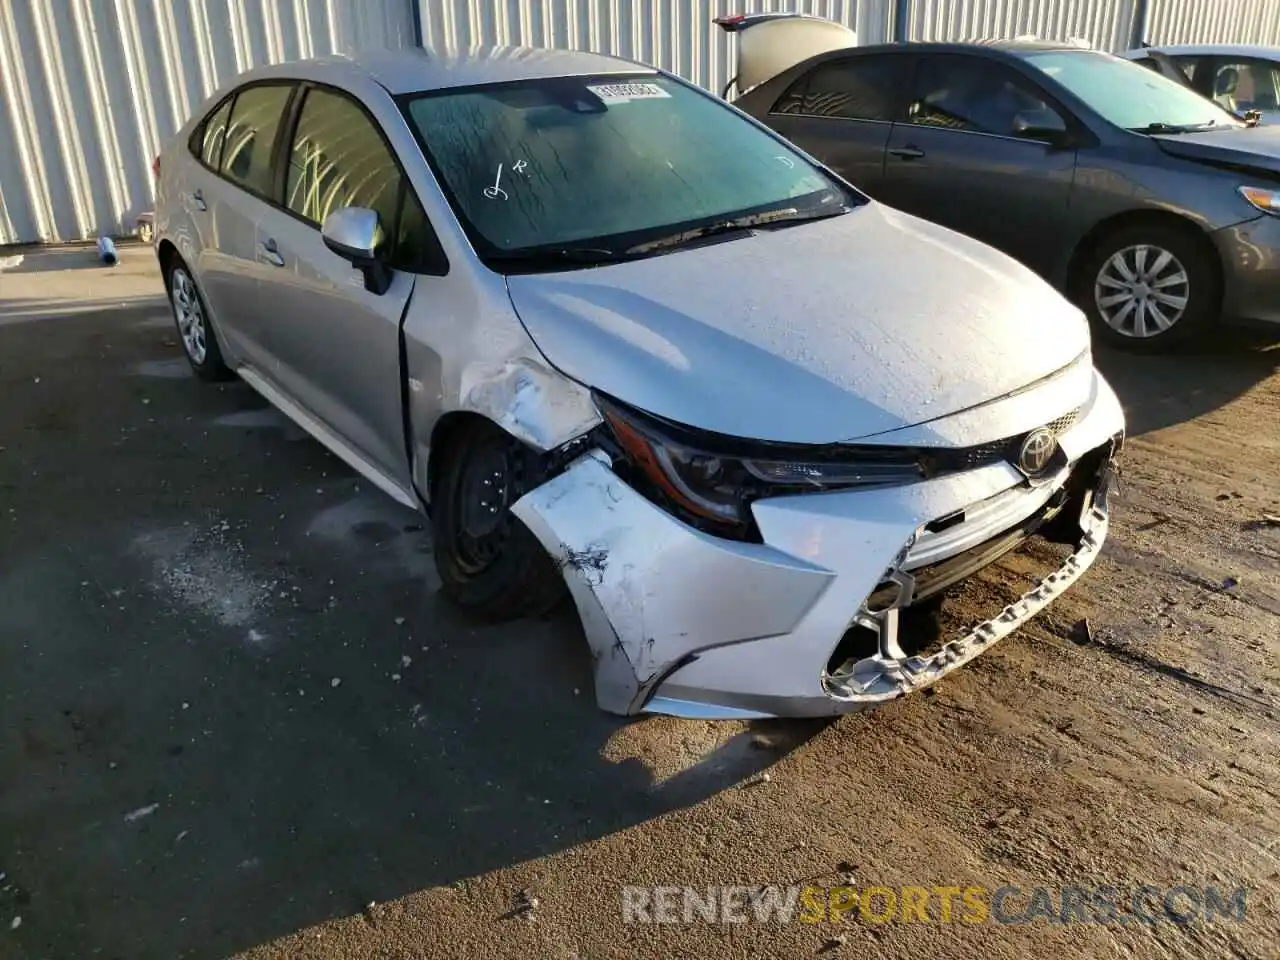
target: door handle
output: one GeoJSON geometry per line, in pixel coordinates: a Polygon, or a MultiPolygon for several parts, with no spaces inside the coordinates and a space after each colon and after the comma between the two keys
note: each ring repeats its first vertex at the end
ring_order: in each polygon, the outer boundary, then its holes
{"type": "Polygon", "coordinates": [[[207,205],[203,197],[203,194],[201,190],[196,190],[192,195],[192,201],[197,210],[202,211],[207,211],[207,205]]]}
{"type": "Polygon", "coordinates": [[[917,147],[910,145],[899,148],[891,148],[888,152],[894,156],[906,160],[911,160],[924,157],[925,153],[917,147]]]}
{"type": "Polygon", "coordinates": [[[285,259],[280,253],[274,239],[269,239],[258,243],[257,257],[261,261],[266,262],[278,267],[283,267],[285,264],[285,259]]]}

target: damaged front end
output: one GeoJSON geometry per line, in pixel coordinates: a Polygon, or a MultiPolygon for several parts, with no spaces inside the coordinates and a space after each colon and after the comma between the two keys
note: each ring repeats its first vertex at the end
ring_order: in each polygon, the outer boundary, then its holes
{"type": "Polygon", "coordinates": [[[1119,405],[1099,377],[1090,409],[1061,422],[1057,455],[1038,476],[1021,475],[1009,461],[1019,438],[974,448],[918,450],[845,444],[800,449],[696,434],[597,396],[604,423],[573,443],[574,457],[557,475],[522,497],[512,508],[560,565],[592,648],[598,705],[615,714],[654,712],[706,718],[831,715],[878,703],[926,686],[976,656],[1051,602],[1089,567],[1105,538],[1114,458],[1124,426],[1119,405]],[[1034,541],[1064,545],[1070,552],[992,615],[948,635],[923,638],[911,618],[978,572],[1034,541]]]}

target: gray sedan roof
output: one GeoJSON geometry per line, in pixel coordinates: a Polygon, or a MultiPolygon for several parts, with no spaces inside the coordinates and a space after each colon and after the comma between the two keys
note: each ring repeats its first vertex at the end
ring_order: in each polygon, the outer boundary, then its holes
{"type": "Polygon", "coordinates": [[[414,48],[397,50],[379,49],[310,61],[322,70],[324,64],[341,64],[351,66],[371,77],[394,94],[540,78],[593,74],[655,72],[652,67],[604,55],[579,51],[510,46],[441,50],[414,48]]]}
{"type": "Polygon", "coordinates": [[[1236,56],[1280,61],[1280,48],[1245,44],[1181,44],[1167,45],[1157,44],[1147,48],[1140,48],[1129,51],[1122,55],[1131,58],[1140,57],[1147,49],[1172,55],[1204,56],[1209,55],[1236,56]]]}

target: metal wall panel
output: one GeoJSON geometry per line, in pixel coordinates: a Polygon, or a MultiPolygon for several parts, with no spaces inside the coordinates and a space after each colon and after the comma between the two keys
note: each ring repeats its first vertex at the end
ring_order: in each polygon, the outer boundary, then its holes
{"type": "Polygon", "coordinates": [[[1078,38],[1099,49],[1122,50],[1128,47],[1135,0],[909,0],[907,39],[923,41],[956,41],[1015,37],[1021,35],[1033,35],[1046,39],[1063,41],[1078,38]]]}
{"type": "Polygon", "coordinates": [[[1242,43],[1280,46],[1280,0],[1151,0],[1145,38],[1148,42],[1162,44],[1185,43],[1242,43]]]}
{"type": "Polygon", "coordinates": [[[485,45],[522,45],[579,49],[623,57],[660,67],[713,91],[720,91],[733,74],[731,38],[711,23],[715,17],[758,12],[799,12],[836,20],[859,30],[860,43],[879,42],[887,38],[887,14],[893,0],[486,0],[419,0],[425,46],[446,48],[485,45]]]}
{"type": "Polygon", "coordinates": [[[132,232],[137,214],[150,208],[152,196],[151,162],[162,139],[174,133],[206,96],[250,66],[374,46],[410,46],[414,43],[411,0],[0,0],[0,244],[79,239],[132,232]]]}

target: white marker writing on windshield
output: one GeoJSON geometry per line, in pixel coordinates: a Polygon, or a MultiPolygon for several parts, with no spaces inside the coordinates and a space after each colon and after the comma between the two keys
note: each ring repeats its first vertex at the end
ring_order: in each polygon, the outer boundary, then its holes
{"type": "Polygon", "coordinates": [[[513,166],[513,172],[522,173],[527,166],[526,160],[522,159],[516,162],[513,166]]]}
{"type": "Polygon", "coordinates": [[[503,169],[503,165],[501,162],[498,166],[494,184],[483,189],[484,196],[490,199],[495,199],[500,198],[504,200],[508,199],[507,192],[500,187],[501,174],[503,169]]]}

